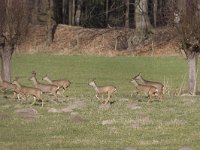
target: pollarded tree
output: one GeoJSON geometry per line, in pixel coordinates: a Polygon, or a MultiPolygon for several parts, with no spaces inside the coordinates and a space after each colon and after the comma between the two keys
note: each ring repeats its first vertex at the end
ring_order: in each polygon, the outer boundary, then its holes
{"type": "Polygon", "coordinates": [[[0,22],[0,47],[1,67],[1,73],[2,79],[6,81],[10,81],[11,77],[11,61],[12,55],[15,49],[15,46],[20,38],[22,38],[26,33],[30,19],[30,11],[29,7],[28,0],[19,1],[13,0],[1,0],[0,3],[0,15],[1,13],[0,22]]]}
{"type": "Polygon", "coordinates": [[[176,23],[177,30],[179,34],[180,40],[182,46],[182,50],[183,50],[186,56],[188,63],[188,75],[189,93],[192,95],[196,95],[197,89],[197,63],[198,57],[200,50],[200,2],[197,0],[189,0],[191,1],[185,0],[177,0],[177,6],[178,10],[174,12],[174,16],[175,16],[174,22],[176,23]]]}

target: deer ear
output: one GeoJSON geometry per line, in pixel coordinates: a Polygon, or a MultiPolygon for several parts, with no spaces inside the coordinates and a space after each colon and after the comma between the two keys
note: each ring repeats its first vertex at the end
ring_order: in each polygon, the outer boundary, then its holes
{"type": "Polygon", "coordinates": [[[36,76],[36,72],[34,71],[32,71],[32,75],[35,76],[36,76]]]}
{"type": "Polygon", "coordinates": [[[93,78],[92,81],[96,81],[96,78],[93,78]]]}

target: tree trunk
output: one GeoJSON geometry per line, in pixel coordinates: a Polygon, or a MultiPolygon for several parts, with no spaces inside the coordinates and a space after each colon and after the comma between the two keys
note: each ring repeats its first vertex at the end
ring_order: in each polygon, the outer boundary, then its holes
{"type": "Polygon", "coordinates": [[[198,54],[196,53],[192,56],[188,57],[188,82],[189,88],[188,86],[189,90],[189,93],[192,95],[196,95],[197,89],[197,68],[198,54]]]}
{"type": "Polygon", "coordinates": [[[73,0],[72,5],[72,25],[75,25],[75,0],[73,0]]]}
{"type": "Polygon", "coordinates": [[[81,12],[82,0],[77,0],[77,6],[75,18],[75,22],[78,27],[80,24],[81,12]]]}
{"type": "Polygon", "coordinates": [[[158,0],[153,0],[153,14],[154,18],[153,16],[154,20],[154,27],[158,26],[157,25],[157,18],[158,4],[158,0]]]}
{"type": "Polygon", "coordinates": [[[182,15],[186,15],[187,11],[187,0],[177,0],[177,5],[178,9],[181,13],[182,15]]]}
{"type": "Polygon", "coordinates": [[[109,0],[107,0],[105,1],[106,5],[105,3],[106,7],[106,16],[105,14],[106,19],[105,17],[106,22],[106,26],[107,26],[109,22],[108,23],[109,19],[108,21],[109,15],[109,0]]]}
{"type": "Polygon", "coordinates": [[[54,32],[56,24],[54,18],[54,7],[53,0],[49,0],[48,3],[49,3],[48,7],[49,6],[47,14],[48,15],[47,26],[47,32],[46,30],[47,34],[47,45],[50,45],[53,41],[54,32]]]}
{"type": "Polygon", "coordinates": [[[125,3],[126,7],[125,16],[125,27],[128,28],[129,28],[129,7],[130,9],[129,4],[129,0],[126,0],[125,3]]]}
{"type": "Polygon", "coordinates": [[[2,66],[1,68],[1,72],[2,80],[7,81],[9,81],[10,83],[11,79],[11,59],[13,51],[14,50],[11,46],[7,45],[8,46],[4,46],[1,50],[1,66],[2,66]]]}
{"type": "Polygon", "coordinates": [[[149,29],[151,26],[150,21],[148,15],[148,0],[136,0],[135,3],[136,7],[135,5],[136,9],[135,7],[135,21],[136,29],[137,31],[141,31],[146,33],[149,29]]]}
{"type": "Polygon", "coordinates": [[[71,25],[72,25],[72,0],[69,0],[68,3],[68,24],[71,25]]]}
{"type": "Polygon", "coordinates": [[[128,40],[128,49],[130,49],[139,44],[145,39],[146,39],[149,33],[149,31],[151,27],[151,26],[148,14],[148,0],[135,0],[135,24],[136,28],[133,36],[131,36],[128,40]]]}
{"type": "Polygon", "coordinates": [[[34,7],[33,5],[34,9],[33,7],[32,18],[32,22],[33,24],[37,24],[38,22],[38,18],[37,20],[38,14],[38,8],[39,0],[35,0],[34,3],[34,7]]]}
{"type": "Polygon", "coordinates": [[[66,0],[62,0],[62,23],[65,24],[67,23],[67,16],[66,18],[67,12],[67,1],[66,0]]]}

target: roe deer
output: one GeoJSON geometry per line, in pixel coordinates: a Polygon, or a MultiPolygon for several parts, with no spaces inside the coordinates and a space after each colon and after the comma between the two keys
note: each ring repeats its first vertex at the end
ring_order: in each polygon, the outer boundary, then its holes
{"type": "Polygon", "coordinates": [[[5,81],[2,80],[1,75],[0,77],[0,89],[2,92],[6,92],[8,90],[15,92],[14,93],[13,99],[14,98],[16,97],[17,90],[16,92],[17,88],[16,85],[12,84],[11,82],[5,81]]]}
{"type": "Polygon", "coordinates": [[[138,94],[138,92],[142,92],[147,95],[149,99],[148,102],[150,102],[151,96],[156,96],[158,92],[158,89],[156,87],[149,85],[145,85],[137,83],[138,82],[134,79],[132,79],[131,82],[132,83],[134,84],[138,94]]]}
{"type": "Polygon", "coordinates": [[[32,81],[36,89],[37,88],[41,90],[41,91],[45,93],[49,93],[53,94],[57,101],[58,101],[58,97],[57,93],[59,89],[59,87],[55,85],[49,84],[44,84],[37,81],[36,74],[35,72],[32,72],[32,76],[28,79],[32,81]]]}
{"type": "Polygon", "coordinates": [[[162,99],[163,98],[164,90],[163,92],[164,88],[164,85],[162,83],[158,82],[151,81],[145,80],[142,76],[140,72],[139,74],[134,77],[133,79],[134,79],[139,83],[146,85],[150,85],[156,87],[158,89],[158,93],[157,93],[159,98],[162,99]]]}
{"type": "Polygon", "coordinates": [[[68,80],[63,80],[65,79],[59,80],[51,80],[48,75],[46,75],[41,79],[44,80],[51,84],[58,86],[58,87],[63,89],[63,91],[62,95],[64,96],[64,93],[66,89],[70,86],[71,82],[68,80]]]}
{"type": "Polygon", "coordinates": [[[14,85],[16,85],[18,90],[18,94],[17,95],[19,101],[20,99],[20,94],[26,96],[24,97],[29,96],[33,96],[34,98],[34,102],[30,105],[34,105],[35,104],[37,99],[42,101],[42,108],[43,106],[43,99],[41,98],[42,92],[41,90],[36,88],[24,86],[19,83],[17,79],[16,78],[13,82],[14,85]]]}
{"type": "Polygon", "coordinates": [[[101,94],[107,94],[108,96],[106,101],[105,102],[106,105],[108,103],[110,99],[112,94],[116,91],[116,88],[113,86],[97,86],[94,80],[87,85],[89,85],[93,87],[95,89],[96,93],[96,98],[100,100],[100,98],[98,96],[101,94]]]}

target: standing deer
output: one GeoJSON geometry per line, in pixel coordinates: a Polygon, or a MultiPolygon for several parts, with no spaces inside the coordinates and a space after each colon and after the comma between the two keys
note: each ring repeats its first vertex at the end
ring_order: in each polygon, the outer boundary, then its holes
{"type": "Polygon", "coordinates": [[[13,82],[13,84],[17,86],[18,95],[17,93],[18,100],[20,100],[20,95],[22,95],[26,97],[29,96],[33,96],[34,98],[34,100],[32,104],[30,105],[34,105],[35,104],[37,99],[42,101],[42,108],[43,106],[43,99],[41,98],[42,92],[41,90],[36,88],[24,86],[19,83],[18,80],[19,79],[15,79],[13,82]]]}
{"type": "Polygon", "coordinates": [[[158,90],[158,96],[161,100],[163,98],[164,90],[163,92],[164,88],[164,85],[162,83],[158,82],[150,81],[146,80],[142,77],[141,73],[140,73],[133,78],[139,83],[146,85],[150,85],[156,87],[158,90]]]}
{"type": "Polygon", "coordinates": [[[158,92],[158,89],[156,87],[149,85],[145,85],[137,83],[137,82],[134,78],[131,80],[132,81],[130,82],[134,84],[137,91],[136,93],[141,92],[142,92],[147,95],[149,99],[148,102],[149,103],[151,99],[152,96],[156,96],[158,92]]]}
{"type": "Polygon", "coordinates": [[[97,86],[94,80],[87,85],[89,85],[93,87],[95,89],[96,93],[96,97],[99,101],[100,99],[98,96],[101,94],[107,94],[108,96],[105,102],[106,105],[108,103],[110,99],[112,94],[116,91],[116,88],[113,86],[97,86]]]}
{"type": "Polygon", "coordinates": [[[49,93],[53,94],[57,101],[58,101],[58,97],[57,93],[59,89],[59,87],[55,85],[49,84],[44,84],[37,81],[36,74],[35,72],[32,72],[32,76],[28,79],[32,81],[36,89],[37,88],[41,90],[41,91],[45,93],[49,93]]]}
{"type": "Polygon", "coordinates": [[[51,84],[58,86],[58,87],[63,89],[62,95],[64,96],[64,93],[66,89],[70,86],[71,82],[68,80],[63,80],[65,79],[59,80],[51,80],[48,75],[46,75],[41,79],[44,80],[51,84]]]}

